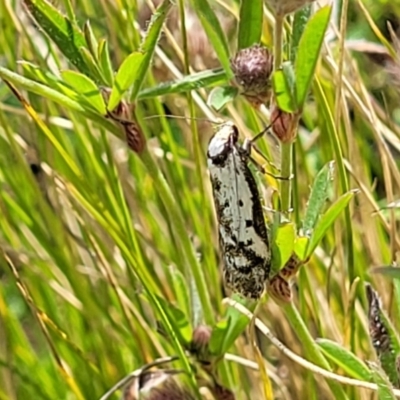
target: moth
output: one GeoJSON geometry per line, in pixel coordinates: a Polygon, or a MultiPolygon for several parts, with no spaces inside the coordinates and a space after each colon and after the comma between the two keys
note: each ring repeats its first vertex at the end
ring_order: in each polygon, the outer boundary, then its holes
{"type": "Polygon", "coordinates": [[[271,251],[259,193],[256,181],[248,165],[250,157],[251,142],[246,142],[242,147],[238,142],[238,128],[231,122],[225,122],[217,131],[211,139],[208,146],[207,156],[215,206],[218,221],[219,243],[223,258],[223,276],[226,287],[248,298],[257,299],[262,295],[271,270],[271,251]]]}

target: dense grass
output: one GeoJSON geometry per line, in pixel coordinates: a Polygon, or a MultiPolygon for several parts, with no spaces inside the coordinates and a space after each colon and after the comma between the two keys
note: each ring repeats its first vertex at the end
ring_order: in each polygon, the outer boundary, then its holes
{"type": "MultiPolygon", "coordinates": [[[[261,1],[227,2],[192,0],[184,15],[182,1],[162,3],[157,13],[131,0],[115,1],[59,0],[52,7],[41,1],[0,0],[0,371],[0,399],[98,399],[123,377],[161,357],[178,356],[178,360],[160,367],[185,371],[176,378],[196,397],[201,386],[217,387],[206,370],[239,399],[378,399],[375,383],[380,383],[380,398],[394,396],[385,374],[380,370],[368,327],[368,303],[364,286],[368,281],[379,294],[396,330],[400,328],[400,286],[395,268],[400,252],[398,201],[400,195],[398,101],[400,75],[391,59],[396,56],[383,17],[373,22],[374,13],[368,14],[369,4],[342,2],[330,21],[322,47],[311,39],[325,34],[320,13],[305,48],[301,40],[307,22],[322,5],[316,5],[275,24],[273,14],[261,1]],[[260,40],[275,52],[275,66],[292,59],[297,82],[296,110],[302,111],[296,142],[282,145],[269,134],[258,145],[277,167],[264,166],[275,175],[294,175],[293,179],[281,181],[255,171],[266,208],[266,218],[274,239],[274,255],[301,249],[306,240],[301,228],[310,223],[310,231],[322,234],[314,241],[315,249],[294,280],[292,302],[284,305],[266,295],[257,308],[258,332],[225,296],[229,295],[254,311],[256,305],[224,292],[214,206],[206,164],[206,148],[214,126],[207,120],[233,120],[240,130],[241,139],[255,135],[269,123],[269,107],[253,108],[244,96],[236,96],[218,113],[208,103],[220,101],[218,89],[207,104],[211,90],[231,85],[230,59],[237,50],[260,40]],[[138,154],[127,147],[121,109],[106,117],[100,87],[113,87],[114,105],[123,97],[129,105],[123,117],[135,115],[137,126],[146,138],[145,150],[138,154]],[[350,40],[361,37],[388,46],[375,65],[362,51],[350,52],[350,40]],[[212,347],[191,343],[194,329],[203,324],[214,328],[212,347]],[[320,192],[317,199],[310,197],[311,187],[320,192]],[[382,274],[372,268],[390,265],[382,274]],[[362,361],[376,361],[369,369],[362,361]],[[125,59],[125,68],[114,75],[125,59]],[[81,71],[80,76],[65,70],[81,71]],[[204,367],[204,358],[213,368],[204,367]],[[94,51],[100,42],[101,53],[94,51]]],[[[396,14],[397,10],[373,1],[374,10],[396,14]]],[[[394,331],[390,331],[392,350],[400,350],[394,331]]],[[[280,97],[289,104],[289,88],[280,97]]],[[[389,370],[393,372],[395,359],[388,360],[389,370]]],[[[121,390],[110,396],[117,400],[121,390]]]]}

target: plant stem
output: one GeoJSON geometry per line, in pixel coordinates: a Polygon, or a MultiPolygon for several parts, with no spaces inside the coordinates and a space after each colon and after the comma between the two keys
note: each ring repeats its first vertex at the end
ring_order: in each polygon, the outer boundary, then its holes
{"type": "MultiPolygon", "coordinates": [[[[331,371],[330,366],[313,339],[308,330],[298,311],[291,301],[289,304],[284,306],[283,308],[290,323],[293,329],[296,333],[306,354],[308,359],[312,360],[314,364],[322,367],[327,370],[331,371]]],[[[341,386],[336,382],[327,380],[327,382],[333,392],[335,399],[346,399],[347,397],[341,386]]]]}
{"type": "Polygon", "coordinates": [[[281,176],[286,179],[282,179],[280,182],[281,207],[281,211],[285,214],[288,214],[290,208],[291,200],[291,182],[290,178],[292,170],[292,159],[293,143],[291,142],[289,143],[281,143],[281,176]]]}
{"type": "MultiPolygon", "coordinates": [[[[280,181],[281,210],[284,214],[288,214],[291,203],[291,183],[290,179],[292,168],[292,143],[281,143],[281,175],[284,179],[280,181]]],[[[283,25],[285,16],[279,14],[275,16],[274,41],[274,70],[278,70],[281,66],[283,57],[283,25]]]]}
{"type": "Polygon", "coordinates": [[[284,15],[276,15],[275,17],[274,36],[274,70],[278,70],[281,66],[282,62],[283,46],[283,31],[284,15]]]}

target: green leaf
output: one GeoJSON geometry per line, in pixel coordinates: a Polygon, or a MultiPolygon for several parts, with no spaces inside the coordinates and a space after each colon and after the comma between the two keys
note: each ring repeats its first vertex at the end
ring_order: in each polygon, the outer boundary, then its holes
{"type": "Polygon", "coordinates": [[[218,87],[213,89],[210,93],[207,102],[208,105],[213,108],[217,111],[220,111],[225,105],[233,100],[237,96],[238,92],[238,88],[230,86],[225,86],[223,87],[218,87]]]}
{"type": "Polygon", "coordinates": [[[240,15],[238,33],[238,50],[244,49],[249,47],[260,42],[261,41],[263,18],[263,0],[241,0],[240,15]]]}
{"type": "Polygon", "coordinates": [[[287,77],[283,69],[281,69],[274,72],[272,76],[272,82],[276,101],[279,109],[285,112],[292,113],[296,112],[296,105],[291,88],[288,76],[287,77]]]}
{"type": "Polygon", "coordinates": [[[294,246],[294,251],[298,258],[303,261],[306,260],[307,254],[307,250],[309,243],[309,238],[304,236],[300,236],[299,238],[298,236],[294,246]]]}
{"type": "Polygon", "coordinates": [[[96,38],[91,27],[90,21],[86,21],[84,25],[83,32],[84,30],[84,35],[88,49],[95,60],[97,61],[97,56],[98,58],[97,51],[98,44],[96,38]]]}
{"type": "Polygon", "coordinates": [[[373,380],[378,386],[378,396],[379,400],[395,400],[396,398],[393,392],[392,387],[387,377],[382,370],[377,364],[372,362],[367,362],[372,372],[373,380]]]}
{"type": "Polygon", "coordinates": [[[303,224],[303,228],[305,236],[310,236],[326,203],[328,196],[329,191],[332,185],[333,176],[334,170],[334,163],[332,161],[328,163],[320,170],[315,179],[310,196],[307,207],[306,213],[303,224]]]}
{"type": "Polygon", "coordinates": [[[134,52],[127,57],[123,62],[120,67],[116,75],[107,107],[110,112],[116,107],[121,100],[124,94],[128,89],[135,81],[140,70],[141,66],[144,62],[145,55],[138,52],[134,52]]]}
{"type": "Polygon", "coordinates": [[[160,296],[156,296],[164,311],[168,317],[170,323],[178,337],[182,345],[188,346],[192,338],[193,332],[188,320],[186,317],[184,312],[173,305],[165,299],[160,296]]]}
{"type": "Polygon", "coordinates": [[[80,51],[80,48],[85,46],[85,39],[83,34],[76,26],[49,3],[43,0],[24,0],[25,5],[31,15],[37,23],[46,33],[57,46],[60,50],[78,70],[86,75],[96,78],[91,73],[80,51]]]}
{"type": "Polygon", "coordinates": [[[290,51],[290,59],[293,64],[296,59],[299,43],[302,36],[307,23],[310,17],[311,13],[312,5],[306,5],[296,12],[294,16],[293,22],[293,26],[291,38],[290,51]]]}
{"type": "Polygon", "coordinates": [[[272,264],[271,268],[273,273],[278,272],[286,263],[289,259],[293,252],[294,244],[296,235],[295,232],[295,227],[293,223],[283,223],[276,228],[273,232],[272,249],[272,264]]]}
{"type": "Polygon", "coordinates": [[[191,0],[191,3],[210,41],[229,80],[233,75],[230,67],[229,50],[227,40],[223,31],[218,18],[207,0],[191,0]]]}
{"type": "Polygon", "coordinates": [[[23,88],[28,91],[39,95],[45,98],[53,101],[70,109],[78,111],[93,121],[98,123],[106,129],[114,134],[118,137],[122,138],[122,133],[119,128],[115,126],[112,122],[99,115],[99,114],[88,109],[82,104],[77,101],[72,99],[56,90],[48,87],[42,84],[26,78],[7,69],[0,67],[0,78],[9,81],[15,85],[23,88]]]}
{"type": "Polygon", "coordinates": [[[109,54],[108,44],[106,40],[102,39],[99,43],[98,48],[98,53],[99,67],[105,82],[106,82],[108,86],[112,87],[114,79],[114,74],[109,54]]]}
{"type": "Polygon", "coordinates": [[[333,204],[321,218],[318,223],[314,231],[309,244],[307,251],[307,257],[311,255],[325,234],[330,228],[336,220],[341,212],[346,208],[350,201],[354,196],[356,192],[353,190],[344,194],[333,204]]]}
{"type": "Polygon", "coordinates": [[[64,81],[78,93],[83,95],[91,106],[93,106],[100,114],[105,115],[106,113],[106,108],[104,100],[97,85],[89,78],[81,73],[69,70],[66,70],[61,72],[64,81]]]}
{"type": "Polygon", "coordinates": [[[202,88],[206,88],[225,84],[228,80],[227,76],[224,70],[220,69],[213,70],[208,70],[185,76],[179,80],[166,82],[152,88],[148,88],[141,91],[138,96],[138,99],[143,99],[156,97],[166,95],[166,94],[181,93],[202,88]]]}
{"type": "Polygon", "coordinates": [[[343,347],[337,343],[332,341],[328,339],[317,339],[316,341],[319,346],[327,357],[337,365],[343,369],[347,374],[356,379],[367,381],[371,381],[371,372],[365,363],[348,350],[343,347]]]}
{"type": "Polygon", "coordinates": [[[184,312],[187,318],[189,318],[191,314],[190,309],[190,303],[191,305],[188,289],[187,281],[183,275],[175,266],[170,266],[170,272],[175,296],[176,296],[178,303],[180,307],[184,312]]]}
{"type": "Polygon", "coordinates": [[[213,328],[209,344],[209,350],[212,355],[218,356],[224,354],[222,350],[224,347],[224,341],[226,336],[226,332],[228,331],[230,323],[230,319],[228,317],[227,319],[223,319],[218,322],[213,328]]]}
{"type": "Polygon", "coordinates": [[[164,22],[172,5],[171,0],[164,0],[153,15],[144,38],[140,47],[140,52],[144,53],[144,58],[140,64],[136,79],[135,85],[133,86],[130,98],[131,103],[135,101],[144,81],[145,75],[150,68],[150,64],[157,44],[161,33],[164,22]]]}
{"type": "MultiPolygon", "coordinates": [[[[233,307],[229,307],[223,320],[219,321],[213,328],[213,329],[209,344],[209,348],[211,353],[216,356],[220,356],[226,353],[236,340],[243,332],[250,320],[233,307]]],[[[250,308],[247,301],[238,295],[233,295],[234,300],[241,304],[246,304],[247,308],[252,311],[255,307],[254,303],[250,308]]]]}
{"type": "Polygon", "coordinates": [[[330,20],[331,8],[330,6],[325,6],[316,12],[309,21],[300,40],[295,66],[296,86],[297,104],[300,109],[303,107],[312,78],[315,70],[326,29],[330,20]]]}

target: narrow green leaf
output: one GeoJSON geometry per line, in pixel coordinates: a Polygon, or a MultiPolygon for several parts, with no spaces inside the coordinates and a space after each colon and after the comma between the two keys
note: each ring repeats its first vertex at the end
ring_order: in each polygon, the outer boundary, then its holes
{"type": "Polygon", "coordinates": [[[303,228],[305,236],[310,236],[326,203],[328,196],[329,191],[332,185],[333,176],[334,170],[334,162],[331,161],[324,166],[319,172],[316,177],[313,185],[308,203],[306,213],[303,224],[303,228]]]}
{"type": "Polygon", "coordinates": [[[325,234],[330,228],[338,217],[341,212],[346,208],[350,201],[354,196],[356,192],[355,190],[348,192],[341,196],[327,211],[321,218],[318,223],[314,231],[309,244],[307,251],[307,256],[311,255],[325,234]]]}
{"type": "Polygon", "coordinates": [[[100,70],[97,63],[89,50],[85,47],[81,47],[79,50],[90,72],[89,76],[91,76],[96,82],[100,84],[104,84],[103,79],[101,75],[100,70]]]}
{"type": "MultiPolygon", "coordinates": [[[[236,340],[243,332],[250,320],[233,307],[229,307],[223,320],[220,321],[214,326],[210,341],[210,352],[216,356],[220,356],[227,352],[236,340]]],[[[248,309],[254,310],[255,304],[249,306],[247,301],[238,295],[234,295],[234,300],[241,304],[245,304],[248,309]]]]}
{"type": "Polygon", "coordinates": [[[220,111],[225,105],[233,100],[237,96],[238,92],[238,88],[230,86],[225,86],[223,87],[218,87],[213,89],[210,93],[207,102],[208,105],[213,108],[217,111],[220,111]]]}
{"type": "Polygon", "coordinates": [[[77,101],[72,99],[56,90],[48,87],[42,84],[26,78],[7,69],[0,67],[0,78],[7,80],[17,86],[21,87],[26,90],[44,97],[68,108],[81,112],[90,119],[102,125],[104,128],[113,133],[119,138],[123,137],[122,131],[110,121],[99,115],[95,112],[86,108],[85,105],[81,104],[77,101]]]}
{"type": "Polygon", "coordinates": [[[88,49],[95,60],[97,60],[98,55],[97,52],[98,45],[97,40],[95,36],[91,27],[90,21],[86,21],[84,25],[84,29],[83,29],[86,42],[88,49]]]}
{"type": "Polygon", "coordinates": [[[135,81],[139,72],[140,68],[144,61],[144,54],[139,52],[134,52],[127,57],[123,62],[120,67],[116,75],[107,107],[110,112],[116,107],[121,100],[124,94],[128,89],[135,81]]]}
{"type": "Polygon", "coordinates": [[[152,88],[148,88],[141,91],[138,96],[138,99],[143,99],[156,97],[166,95],[166,94],[181,93],[202,88],[206,88],[224,84],[228,82],[227,76],[224,70],[220,69],[208,70],[185,76],[181,79],[174,81],[168,81],[152,88]]]}
{"type": "Polygon", "coordinates": [[[103,77],[105,81],[109,87],[112,87],[114,79],[114,74],[110,57],[109,53],[108,44],[106,40],[102,39],[99,43],[97,52],[98,50],[99,67],[103,77]]]}
{"type": "Polygon", "coordinates": [[[298,258],[303,261],[306,260],[307,254],[307,249],[310,241],[308,237],[302,236],[301,237],[297,237],[297,239],[294,246],[294,251],[298,258]]]}
{"type": "Polygon", "coordinates": [[[291,37],[290,54],[290,59],[293,64],[296,59],[299,43],[302,36],[307,23],[310,17],[311,13],[312,5],[306,5],[296,12],[294,16],[292,33],[291,37]]]}
{"type": "Polygon", "coordinates": [[[180,307],[184,312],[187,318],[189,319],[191,314],[190,309],[190,297],[188,291],[188,287],[186,279],[183,275],[174,265],[169,268],[170,272],[175,295],[177,299],[178,303],[180,307]]]}
{"type": "Polygon", "coordinates": [[[274,72],[272,78],[272,82],[276,101],[279,109],[285,112],[292,113],[296,112],[296,107],[293,95],[291,91],[290,83],[285,75],[284,71],[281,69],[274,72]]]}
{"type": "Polygon", "coordinates": [[[378,386],[378,396],[379,400],[395,400],[396,398],[393,392],[392,387],[387,377],[380,367],[376,363],[368,362],[368,364],[372,372],[373,379],[378,386]]]}
{"type": "Polygon", "coordinates": [[[229,51],[227,40],[223,31],[218,18],[207,0],[191,0],[191,3],[196,13],[199,18],[206,33],[217,55],[226,74],[229,79],[233,76],[230,66],[229,51]]]}
{"type": "Polygon", "coordinates": [[[240,15],[238,33],[238,50],[244,49],[260,42],[261,41],[263,18],[263,0],[241,0],[240,15]]]}
{"type": "Polygon", "coordinates": [[[188,320],[185,315],[185,313],[160,296],[155,296],[161,305],[166,315],[168,316],[169,322],[180,340],[181,344],[185,346],[188,346],[192,338],[193,332],[188,320]]]}
{"type": "Polygon", "coordinates": [[[296,84],[297,106],[301,109],[305,101],[310,84],[315,70],[326,29],[330,20],[331,8],[330,6],[325,6],[316,12],[312,18],[309,21],[300,40],[295,67],[296,84]]]}
{"type": "Polygon", "coordinates": [[[131,102],[135,101],[144,81],[145,75],[150,68],[150,64],[161,33],[164,22],[172,5],[171,0],[164,0],[157,9],[150,22],[148,29],[140,47],[140,51],[143,53],[144,57],[140,64],[139,69],[135,78],[135,83],[132,89],[130,97],[131,102]]]}
{"type": "Polygon", "coordinates": [[[60,50],[79,71],[94,78],[91,73],[79,49],[85,46],[85,38],[81,31],[69,20],[64,16],[52,5],[46,1],[42,0],[24,0],[25,5],[31,15],[37,23],[58,47],[60,50]]]}
{"type": "Polygon", "coordinates": [[[295,227],[293,223],[283,223],[276,228],[273,233],[272,248],[272,272],[275,273],[279,271],[285,264],[289,259],[293,252],[294,245],[295,239],[295,227]]]}
{"type": "Polygon", "coordinates": [[[211,336],[209,343],[209,350],[212,355],[218,356],[224,353],[222,352],[223,346],[225,336],[230,324],[230,320],[228,317],[227,319],[223,319],[218,322],[213,328],[211,336]]]}
{"type": "Polygon", "coordinates": [[[78,93],[83,95],[87,99],[88,103],[94,107],[100,114],[105,115],[106,113],[106,108],[104,100],[97,85],[89,78],[81,73],[69,70],[61,71],[61,74],[65,82],[70,86],[78,93]]]}
{"type": "Polygon", "coordinates": [[[337,343],[332,341],[328,339],[317,339],[316,341],[326,356],[337,365],[343,369],[347,374],[356,379],[367,381],[371,381],[371,372],[364,362],[355,355],[337,343]]]}

